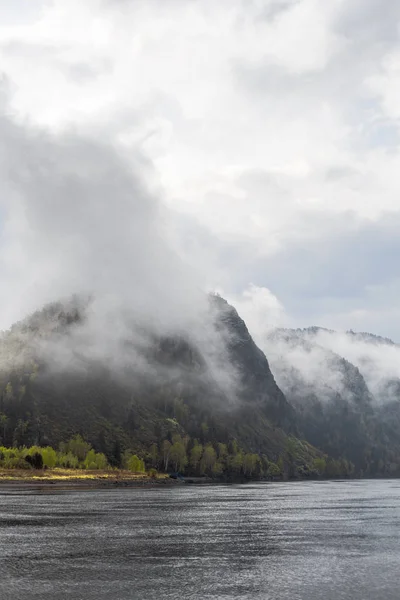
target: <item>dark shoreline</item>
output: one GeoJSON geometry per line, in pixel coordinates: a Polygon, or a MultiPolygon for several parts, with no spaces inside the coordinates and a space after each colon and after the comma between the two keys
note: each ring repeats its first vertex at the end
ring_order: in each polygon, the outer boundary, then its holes
{"type": "Polygon", "coordinates": [[[202,486],[206,485],[210,486],[264,483],[264,484],[277,483],[315,482],[324,483],[331,481],[361,481],[371,479],[386,479],[384,478],[371,478],[361,479],[357,478],[312,479],[276,480],[241,480],[243,479],[225,481],[199,478],[196,480],[190,479],[187,481],[170,478],[154,479],[148,479],[138,480],[112,480],[100,479],[96,480],[78,479],[72,479],[64,481],[47,479],[39,480],[0,480],[0,493],[8,491],[15,491],[19,490],[24,491],[44,490],[49,491],[82,491],[106,489],[138,489],[171,488],[179,486],[202,486]]]}
{"type": "Polygon", "coordinates": [[[0,492],[8,490],[36,490],[45,488],[47,490],[74,490],[79,491],[104,489],[137,488],[172,487],[180,484],[173,480],[164,479],[160,480],[143,480],[139,481],[135,480],[128,481],[108,480],[78,480],[58,481],[44,480],[31,481],[27,480],[8,480],[0,481],[0,492]]]}
{"type": "Polygon", "coordinates": [[[394,477],[387,477],[383,477],[349,478],[315,478],[293,479],[245,479],[241,478],[215,479],[203,477],[174,478],[170,477],[154,478],[148,477],[128,479],[100,478],[96,479],[76,478],[69,478],[64,480],[47,478],[18,478],[14,479],[0,478],[0,492],[8,490],[69,490],[82,491],[103,489],[138,488],[170,488],[181,486],[230,485],[262,483],[266,484],[275,483],[317,482],[324,483],[331,481],[357,481],[398,479],[394,477]]]}

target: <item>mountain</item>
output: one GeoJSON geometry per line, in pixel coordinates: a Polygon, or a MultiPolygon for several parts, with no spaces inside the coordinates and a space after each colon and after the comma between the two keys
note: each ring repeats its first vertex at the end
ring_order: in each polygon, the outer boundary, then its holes
{"type": "Polygon", "coordinates": [[[305,329],[278,329],[270,331],[262,343],[262,348],[267,354],[278,384],[296,410],[299,432],[310,442],[336,458],[344,456],[354,463],[357,471],[371,475],[400,473],[400,441],[397,431],[400,424],[400,380],[394,376],[400,362],[400,348],[391,340],[367,333],[356,333],[352,331],[342,333],[318,327],[310,327],[305,329]]]}
{"type": "Polygon", "coordinates": [[[137,453],[150,466],[167,469],[170,446],[183,453],[174,465],[193,475],[201,470],[194,458],[199,447],[214,458],[208,472],[218,474],[251,473],[246,464],[253,464],[252,473],[299,477],[325,475],[400,475],[400,399],[399,346],[390,340],[366,333],[338,332],[317,327],[273,330],[257,346],[237,311],[220,296],[209,296],[202,315],[189,326],[166,325],[161,328],[157,320],[144,322],[127,309],[104,313],[94,299],[74,297],[68,301],[50,304],[2,334],[0,340],[0,440],[6,446],[60,445],[79,433],[99,452],[104,452],[111,464],[118,465],[125,450],[137,453]]]}
{"type": "Polygon", "coordinates": [[[51,445],[55,447],[79,433],[99,452],[104,452],[112,464],[118,464],[121,453],[127,448],[147,458],[151,448],[157,447],[160,456],[164,442],[173,442],[174,435],[186,440],[188,455],[195,440],[203,444],[224,445],[259,455],[267,463],[275,463],[287,456],[291,474],[312,472],[313,462],[322,453],[297,437],[296,412],[276,383],[265,355],[255,344],[244,322],[233,307],[220,297],[211,295],[201,328],[193,332],[162,332],[138,324],[128,310],[122,321],[101,319],[94,313],[91,299],[72,298],[69,302],[52,304],[12,327],[0,340],[0,413],[3,417],[2,440],[4,445],[51,445]]]}

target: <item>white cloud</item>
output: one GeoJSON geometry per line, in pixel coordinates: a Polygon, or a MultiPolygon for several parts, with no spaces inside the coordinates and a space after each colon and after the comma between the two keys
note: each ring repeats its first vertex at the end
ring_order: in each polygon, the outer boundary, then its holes
{"type": "MultiPolygon", "coordinates": [[[[342,325],[349,314],[364,315],[368,329],[369,301],[368,285],[385,285],[394,311],[396,302],[390,284],[400,276],[397,268],[377,251],[377,260],[389,276],[385,284],[377,280],[375,267],[356,299],[345,289],[337,291],[342,305],[326,295],[318,280],[305,274],[314,269],[310,251],[333,235],[331,224],[338,223],[337,244],[367,221],[378,224],[388,211],[398,214],[400,186],[397,173],[399,160],[397,88],[398,62],[397,39],[393,32],[400,21],[400,10],[390,1],[379,12],[370,0],[359,2],[304,0],[293,1],[129,0],[58,0],[19,2],[2,14],[0,29],[0,61],[10,89],[8,110],[20,124],[27,121],[60,136],[72,131],[116,148],[135,169],[138,154],[145,155],[155,168],[143,167],[142,176],[153,191],[164,190],[163,200],[171,209],[219,242],[202,254],[198,244],[194,257],[188,251],[187,261],[195,261],[213,285],[218,271],[229,296],[253,282],[281,298],[287,286],[285,257],[301,245],[309,263],[303,265],[309,305],[315,307],[314,317],[303,310],[291,318],[312,322],[318,315],[342,325]],[[230,263],[227,255],[232,247],[243,248],[242,255],[253,251],[259,275],[258,279],[237,269],[238,250],[230,263]],[[283,264],[281,279],[258,267],[264,260],[283,264]]],[[[380,319],[371,316],[371,326],[380,323],[387,331],[390,316],[380,319]]],[[[316,257],[331,269],[331,260],[324,248],[316,257]]],[[[173,241],[181,247],[181,238],[173,241]]]]}
{"type": "Polygon", "coordinates": [[[283,306],[276,296],[268,288],[251,285],[238,296],[228,296],[228,299],[237,310],[240,316],[244,319],[249,330],[253,338],[261,347],[266,335],[271,329],[288,325],[288,319],[283,306]]]}

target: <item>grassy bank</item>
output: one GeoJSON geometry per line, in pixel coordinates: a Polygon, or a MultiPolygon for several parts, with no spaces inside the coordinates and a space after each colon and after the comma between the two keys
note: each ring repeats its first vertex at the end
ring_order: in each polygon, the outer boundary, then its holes
{"type": "Polygon", "coordinates": [[[123,484],[165,483],[174,482],[166,474],[158,474],[155,476],[151,476],[146,473],[133,473],[127,470],[85,470],[58,468],[41,470],[33,469],[0,469],[0,483],[22,482],[23,483],[57,483],[108,484],[123,484]]]}

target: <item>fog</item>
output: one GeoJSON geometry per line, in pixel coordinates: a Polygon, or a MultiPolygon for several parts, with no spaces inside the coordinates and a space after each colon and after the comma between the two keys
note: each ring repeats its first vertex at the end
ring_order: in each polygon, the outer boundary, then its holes
{"type": "Polygon", "coordinates": [[[364,334],[357,335],[351,332],[335,332],[330,330],[318,329],[315,334],[307,332],[305,338],[342,356],[358,367],[375,398],[379,401],[392,400],[385,386],[386,383],[400,378],[400,347],[389,340],[376,336],[364,334]]]}
{"type": "Polygon", "coordinates": [[[283,305],[270,290],[252,285],[241,296],[232,296],[231,300],[248,324],[251,333],[261,349],[265,352],[278,385],[288,394],[293,393],[293,386],[299,385],[310,393],[315,393],[320,400],[331,400],[338,394],[350,401],[354,400],[356,394],[366,394],[356,369],[358,369],[368,388],[371,401],[382,403],[396,399],[396,388],[388,385],[400,379],[400,346],[388,339],[369,333],[355,333],[351,331],[335,331],[310,324],[308,328],[295,328],[283,305]],[[356,390],[351,386],[352,382],[357,384],[356,390]],[[342,359],[348,361],[351,365],[344,364],[342,359]]]}
{"type": "MultiPolygon", "coordinates": [[[[399,377],[397,349],[383,344],[378,349],[342,334],[318,337],[311,349],[266,342],[270,329],[318,324],[340,330],[352,327],[396,336],[399,321],[398,296],[398,109],[396,79],[398,4],[388,1],[380,12],[370,0],[360,3],[273,2],[219,2],[71,0],[20,0],[0,8],[0,55],[2,63],[0,91],[0,278],[0,330],[52,301],[68,301],[72,294],[92,298],[84,329],[75,329],[71,346],[120,365],[128,356],[122,340],[133,326],[136,340],[128,360],[138,361],[148,343],[148,333],[190,335],[212,365],[222,361],[215,374],[232,378],[223,347],[212,326],[206,327],[208,311],[207,291],[217,289],[234,302],[277,373],[284,362],[301,370],[306,381],[343,391],[342,378],[323,347],[357,364],[378,397],[382,381],[399,377]]],[[[67,362],[68,344],[51,349],[52,362],[67,362]]]]}
{"type": "MultiPolygon", "coordinates": [[[[70,335],[34,340],[54,366],[71,368],[80,364],[81,359],[102,361],[115,368],[130,365],[145,374],[151,367],[144,356],[156,336],[182,336],[200,350],[211,374],[229,396],[234,396],[237,373],[230,364],[223,339],[215,332],[207,298],[208,284],[217,268],[206,251],[202,263],[185,253],[185,243],[175,235],[179,228],[178,217],[165,203],[161,189],[149,182],[158,180],[153,166],[139,151],[128,159],[120,148],[80,134],[73,129],[53,134],[27,123],[18,122],[9,115],[5,100],[0,125],[1,178],[3,189],[0,205],[2,220],[0,268],[3,286],[1,309],[1,324],[4,329],[50,302],[69,302],[74,294],[84,305],[85,321],[69,330],[70,335]]],[[[333,393],[349,394],[339,357],[344,358],[359,368],[376,400],[387,400],[386,382],[400,377],[400,348],[383,340],[320,329],[286,337],[270,334],[278,327],[292,324],[281,302],[266,288],[251,286],[239,297],[228,297],[238,309],[258,344],[266,354],[279,384],[285,389],[288,369],[295,369],[306,383],[322,397],[333,393]]]]}
{"type": "MultiPolygon", "coordinates": [[[[131,368],[142,374],[153,371],[145,356],[157,338],[165,336],[183,336],[199,350],[211,375],[230,396],[234,395],[236,373],[229,363],[223,339],[215,330],[208,299],[205,272],[180,252],[181,245],[170,233],[175,232],[174,213],[165,206],[161,193],[150,189],[145,176],[152,173],[152,166],[139,153],[128,161],[121,151],[72,131],[52,135],[28,124],[20,125],[4,113],[0,119],[0,151],[2,156],[0,178],[4,185],[0,206],[3,218],[0,266],[2,281],[1,325],[5,329],[51,302],[62,302],[67,313],[77,309],[84,318],[60,334],[57,315],[38,313],[39,333],[19,331],[16,358],[25,359],[18,348],[28,343],[56,368],[81,368],[85,361],[101,361],[114,368],[131,368]]],[[[4,360],[10,357],[8,348],[5,352],[4,360]]],[[[212,265],[206,270],[209,278],[212,265]]]]}

